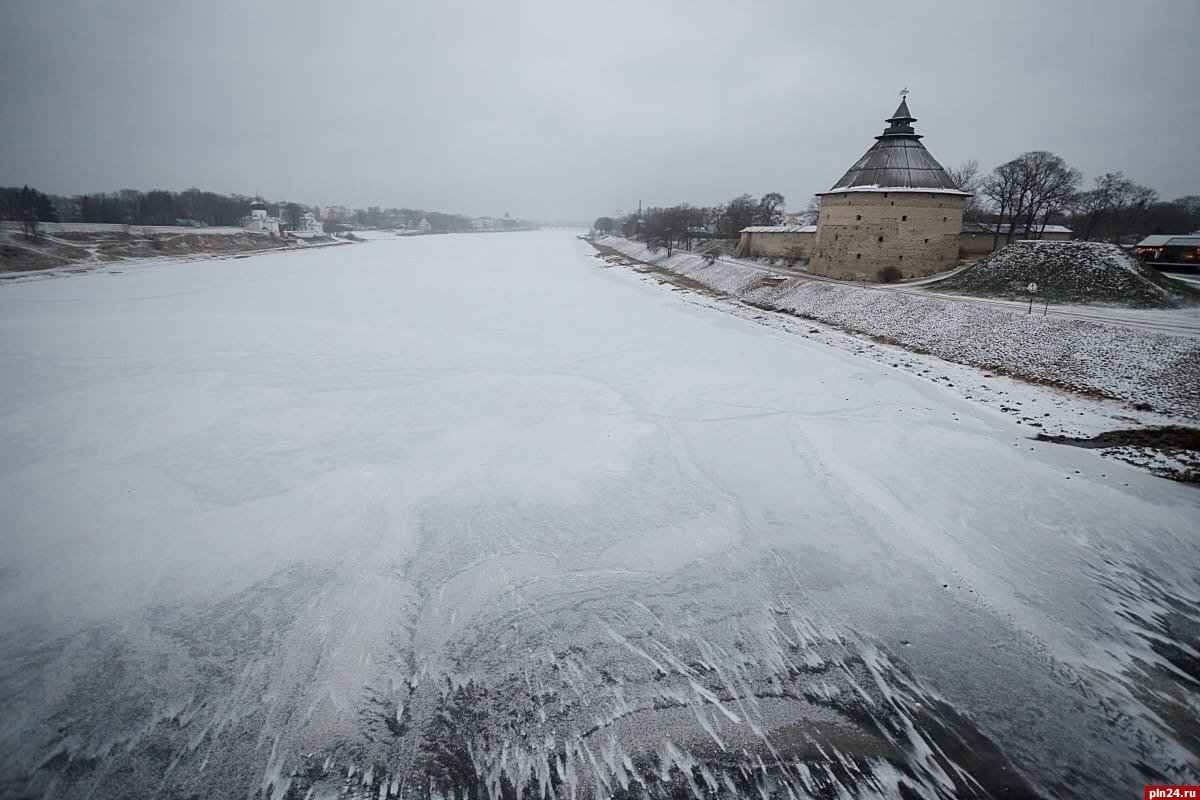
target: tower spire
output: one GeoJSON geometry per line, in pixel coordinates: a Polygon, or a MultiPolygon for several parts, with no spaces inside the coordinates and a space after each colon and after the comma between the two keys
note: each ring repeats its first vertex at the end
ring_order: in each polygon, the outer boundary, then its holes
{"type": "Polygon", "coordinates": [[[915,131],[911,124],[917,120],[911,114],[907,105],[908,90],[906,88],[901,91],[901,101],[893,115],[886,120],[889,124],[882,136],[895,135],[915,135],[915,131]]]}

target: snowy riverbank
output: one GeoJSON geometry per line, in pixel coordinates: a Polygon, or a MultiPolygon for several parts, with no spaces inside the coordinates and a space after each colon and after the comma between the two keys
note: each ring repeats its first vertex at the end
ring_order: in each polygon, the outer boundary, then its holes
{"type": "Polygon", "coordinates": [[[248,254],[279,250],[301,250],[345,244],[345,239],[307,239],[292,237],[280,238],[229,227],[196,228],[172,226],[132,226],[80,223],[42,223],[36,239],[25,239],[16,223],[0,223],[0,279],[6,280],[57,277],[100,269],[116,269],[121,264],[231,257],[242,258],[248,254]]]}
{"type": "Polygon", "coordinates": [[[723,259],[710,264],[701,256],[677,251],[668,258],[664,251],[652,252],[643,243],[611,237],[597,243],[633,259],[670,272],[760,308],[784,312],[860,334],[919,353],[1077,392],[1118,400],[1135,410],[1151,410],[1189,424],[1200,420],[1200,346],[1194,338],[1140,330],[1121,325],[1023,313],[1023,309],[958,302],[954,298],[884,290],[847,283],[813,280],[780,271],[778,278],[771,278],[768,271],[723,259]]]}

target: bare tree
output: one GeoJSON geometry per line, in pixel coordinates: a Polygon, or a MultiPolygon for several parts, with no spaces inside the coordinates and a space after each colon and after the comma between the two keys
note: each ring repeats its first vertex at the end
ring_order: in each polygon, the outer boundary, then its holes
{"type": "Polygon", "coordinates": [[[1039,239],[1050,216],[1071,207],[1075,201],[1077,187],[1081,179],[1079,171],[1069,166],[1059,157],[1046,151],[1031,151],[1001,165],[982,181],[980,188],[983,195],[995,204],[996,217],[995,246],[1001,233],[1005,233],[1005,244],[1010,243],[1017,229],[1023,228],[1027,237],[1039,239]]]}
{"type": "Polygon", "coordinates": [[[1069,208],[1074,202],[1082,175],[1078,170],[1067,165],[1063,159],[1045,151],[1034,151],[1021,157],[1027,165],[1029,180],[1029,198],[1024,223],[1027,236],[1040,239],[1050,217],[1069,208]],[[1038,232],[1034,236],[1035,226],[1038,232]]]}
{"type": "Polygon", "coordinates": [[[760,200],[758,215],[755,223],[763,225],[773,225],[778,223],[785,209],[785,199],[783,195],[777,192],[766,193],[760,200]]]}
{"type": "Polygon", "coordinates": [[[947,169],[947,172],[955,184],[961,191],[969,193],[970,197],[965,200],[963,216],[966,221],[976,222],[980,220],[984,209],[984,205],[979,195],[983,178],[979,173],[979,166],[977,161],[973,159],[965,162],[958,167],[947,169]]]}
{"type": "Polygon", "coordinates": [[[686,241],[690,222],[699,215],[697,210],[685,204],[669,208],[651,208],[645,214],[645,240],[652,252],[660,248],[666,249],[668,257],[672,255],[675,246],[680,243],[686,241]]]}
{"type": "Polygon", "coordinates": [[[1134,182],[1119,172],[1108,173],[1095,179],[1095,187],[1078,195],[1075,207],[1076,225],[1082,226],[1081,237],[1086,240],[1097,238],[1117,242],[1138,227],[1147,216],[1149,210],[1157,199],[1157,191],[1134,182]]]}
{"type": "Polygon", "coordinates": [[[1110,201],[1110,194],[1106,179],[1111,177],[1112,173],[1095,179],[1096,185],[1093,189],[1082,192],[1078,195],[1073,209],[1074,223],[1076,232],[1083,241],[1090,241],[1093,235],[1098,232],[1103,217],[1107,211],[1110,201]]]}
{"type": "Polygon", "coordinates": [[[722,212],[719,227],[726,236],[735,236],[744,228],[754,223],[759,210],[759,203],[750,194],[743,194],[729,202],[722,212]]]}
{"type": "Polygon", "coordinates": [[[821,203],[821,196],[814,195],[809,201],[805,209],[797,215],[801,225],[815,225],[818,221],[821,203]]]}
{"type": "Polygon", "coordinates": [[[40,238],[38,221],[35,215],[23,212],[19,221],[23,238],[36,241],[40,238]]]}
{"type": "Polygon", "coordinates": [[[281,208],[282,216],[289,230],[297,230],[300,228],[305,210],[304,206],[294,203],[284,203],[281,208]]]}
{"type": "Polygon", "coordinates": [[[19,222],[23,237],[28,240],[37,240],[39,236],[39,211],[38,207],[39,193],[25,185],[16,196],[16,216],[19,222]]]}
{"type": "Polygon", "coordinates": [[[1139,225],[1141,233],[1185,233],[1200,230],[1200,196],[1184,196],[1168,202],[1161,201],[1151,204],[1139,225]]]}
{"type": "MultiPolygon", "coordinates": [[[[980,189],[983,196],[992,202],[993,206],[992,210],[995,215],[995,228],[992,246],[993,251],[997,248],[1004,223],[1023,212],[1019,206],[1023,196],[1019,172],[1015,160],[998,166],[993,172],[981,181],[980,189]]],[[[1008,240],[1011,240],[1011,223],[1009,221],[1008,240]]]]}

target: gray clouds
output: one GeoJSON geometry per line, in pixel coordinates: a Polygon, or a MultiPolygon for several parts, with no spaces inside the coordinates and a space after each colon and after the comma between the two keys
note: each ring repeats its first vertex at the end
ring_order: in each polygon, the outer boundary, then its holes
{"type": "Polygon", "coordinates": [[[311,203],[424,207],[454,212],[584,220],[638,203],[715,203],[742,192],[782,191],[794,209],[831,184],[871,144],[905,84],[928,149],[947,166],[975,157],[985,171],[1028,149],[1051,149],[1090,177],[1116,169],[1170,197],[1200,192],[1200,170],[1191,123],[1200,117],[1200,98],[1193,85],[1200,61],[1191,40],[1200,28],[1200,6],[1192,2],[967,3],[963,2],[815,4],[788,2],[553,3],[248,3],[16,2],[0,1],[0,185],[28,183],[54,193],[197,186],[311,203]]]}

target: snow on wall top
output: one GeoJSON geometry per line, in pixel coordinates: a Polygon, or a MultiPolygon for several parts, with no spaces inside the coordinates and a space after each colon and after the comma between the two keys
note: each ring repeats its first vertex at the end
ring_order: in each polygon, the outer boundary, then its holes
{"type": "Polygon", "coordinates": [[[956,189],[937,189],[933,188],[891,185],[887,186],[870,185],[866,186],[854,186],[846,188],[834,189],[816,194],[821,196],[846,193],[875,192],[913,192],[962,196],[971,196],[970,193],[963,192],[956,189]]]}
{"type": "MultiPolygon", "coordinates": [[[[961,232],[968,233],[980,233],[993,234],[997,232],[997,224],[982,222],[970,222],[964,221],[961,232]]],[[[1048,224],[1044,226],[1035,225],[1035,229],[1044,233],[1074,233],[1072,229],[1066,226],[1048,224]]],[[[1022,236],[1027,235],[1027,231],[1022,225],[1013,229],[1012,234],[1022,236]]],[[[999,233],[1006,236],[1009,232],[1009,226],[1001,224],[999,233]]]]}
{"type": "Polygon", "coordinates": [[[1136,246],[1141,247],[1151,247],[1174,246],[1188,247],[1193,246],[1200,247],[1200,235],[1195,234],[1191,235],[1163,235],[1151,235],[1138,242],[1136,246]]]}
{"type": "Polygon", "coordinates": [[[759,225],[757,226],[749,226],[741,229],[740,233],[816,233],[816,225],[759,225]]]}

